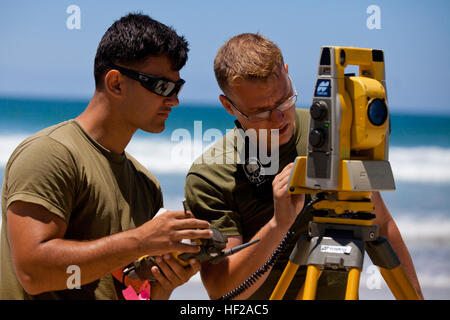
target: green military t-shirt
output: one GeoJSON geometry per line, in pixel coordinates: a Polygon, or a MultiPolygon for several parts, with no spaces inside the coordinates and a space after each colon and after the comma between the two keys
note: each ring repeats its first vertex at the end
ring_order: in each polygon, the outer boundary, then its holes
{"type": "MultiPolygon", "coordinates": [[[[185,195],[188,207],[196,217],[210,221],[212,225],[218,228],[227,236],[233,236],[242,235],[244,243],[250,240],[273,216],[273,197],[271,183],[267,183],[259,186],[249,180],[243,170],[242,161],[237,161],[238,149],[242,147],[235,139],[229,137],[236,133],[231,130],[225,137],[195,161],[187,175],[185,187],[185,195]]],[[[294,161],[298,155],[306,155],[309,123],[309,114],[308,109],[297,108],[295,118],[295,133],[288,143],[279,148],[279,173],[288,164],[294,161]]],[[[268,299],[273,290],[287,263],[291,252],[299,235],[307,232],[308,223],[312,218],[311,212],[305,212],[291,229],[296,234],[291,237],[286,249],[272,269],[264,284],[252,295],[249,299],[268,299]]],[[[328,271],[323,273],[319,280],[317,294],[317,299],[342,299],[345,292],[346,278],[345,274],[328,271]]],[[[285,299],[294,299],[304,281],[307,268],[301,267],[298,271],[285,295],[285,299]]]]}
{"type": "MultiPolygon", "coordinates": [[[[117,154],[106,149],[89,136],[75,120],[70,120],[43,130],[28,138],[19,145],[11,156],[6,166],[1,198],[2,204],[1,253],[0,272],[0,299],[116,299],[121,297],[118,293],[119,285],[110,274],[88,284],[82,285],[80,289],[70,289],[45,293],[33,296],[26,293],[18,281],[14,269],[7,234],[7,209],[11,203],[18,200],[41,205],[65,221],[68,228],[63,238],[82,241],[98,239],[116,233],[138,227],[152,218],[163,205],[162,195],[159,183],[154,176],[127,153],[117,154]]],[[[23,236],[27,237],[27,230],[23,230],[23,236]]],[[[68,277],[74,272],[68,269],[68,277]]],[[[80,270],[81,280],[84,270],[80,270]]]]}

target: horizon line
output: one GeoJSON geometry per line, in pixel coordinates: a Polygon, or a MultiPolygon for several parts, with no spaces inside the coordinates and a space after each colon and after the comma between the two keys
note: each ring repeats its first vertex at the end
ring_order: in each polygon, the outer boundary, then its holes
{"type": "MultiPolygon", "coordinates": [[[[0,100],[38,101],[58,102],[59,101],[79,103],[85,103],[90,101],[91,97],[77,96],[64,96],[56,95],[52,96],[27,94],[20,95],[16,94],[8,94],[0,92],[0,100]]],[[[446,109],[439,107],[417,107],[419,106],[412,107],[395,105],[389,107],[392,114],[394,114],[431,115],[429,116],[444,115],[450,116],[450,108],[446,109]]],[[[179,106],[187,105],[191,107],[199,108],[204,107],[208,108],[221,107],[220,101],[188,99],[184,99],[180,101],[179,106]]],[[[309,108],[309,105],[298,105],[297,108],[309,108]]]]}

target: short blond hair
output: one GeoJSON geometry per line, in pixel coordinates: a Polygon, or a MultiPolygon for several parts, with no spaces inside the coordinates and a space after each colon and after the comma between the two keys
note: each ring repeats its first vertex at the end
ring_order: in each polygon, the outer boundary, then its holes
{"type": "Polygon", "coordinates": [[[230,89],[238,80],[247,80],[256,79],[265,80],[273,74],[276,74],[284,64],[282,54],[280,48],[274,43],[260,34],[247,33],[243,33],[230,38],[219,50],[214,61],[214,70],[217,82],[224,93],[230,89]]]}

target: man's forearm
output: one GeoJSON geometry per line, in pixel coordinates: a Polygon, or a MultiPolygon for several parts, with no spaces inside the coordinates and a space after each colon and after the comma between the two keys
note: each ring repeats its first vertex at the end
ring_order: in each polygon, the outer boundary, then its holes
{"type": "Polygon", "coordinates": [[[22,272],[21,280],[23,287],[31,294],[36,294],[49,291],[62,290],[67,289],[67,281],[71,274],[67,272],[69,267],[73,265],[79,267],[80,273],[80,283],[84,284],[92,282],[129,263],[140,256],[139,247],[139,240],[134,229],[91,241],[77,241],[62,239],[54,239],[41,243],[29,257],[29,261],[24,262],[27,267],[20,268],[22,272]]]}

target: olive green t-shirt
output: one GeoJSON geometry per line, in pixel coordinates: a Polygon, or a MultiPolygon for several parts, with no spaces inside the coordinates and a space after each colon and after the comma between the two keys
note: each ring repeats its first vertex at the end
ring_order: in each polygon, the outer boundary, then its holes
{"type": "MultiPolygon", "coordinates": [[[[45,129],[28,138],[19,145],[12,154],[6,166],[1,198],[2,204],[1,253],[0,272],[0,299],[116,299],[120,297],[118,284],[111,275],[107,275],[96,281],[77,288],[45,293],[33,296],[26,293],[18,281],[14,270],[7,233],[7,209],[11,203],[18,200],[37,204],[42,206],[65,221],[68,228],[63,238],[82,241],[98,239],[116,233],[138,227],[152,218],[163,205],[162,195],[159,183],[154,176],[127,153],[117,154],[106,149],[89,136],[74,119],[45,129]]],[[[68,269],[68,278],[74,270],[68,269]]],[[[23,236],[27,237],[27,230],[23,230],[23,236]]],[[[81,268],[80,273],[82,280],[83,272],[81,268]]]]}
{"type": "MultiPolygon", "coordinates": [[[[195,161],[187,175],[185,187],[185,195],[188,207],[196,217],[209,221],[227,236],[242,236],[244,242],[249,241],[273,216],[273,196],[271,182],[259,186],[251,182],[245,173],[236,154],[241,147],[238,140],[229,138],[236,133],[231,130],[225,137],[195,161]]],[[[295,132],[289,142],[279,148],[279,173],[288,164],[294,161],[298,155],[306,155],[309,123],[309,114],[308,109],[297,108],[295,118],[295,132]]],[[[264,283],[249,299],[268,299],[272,292],[287,263],[291,252],[299,235],[307,232],[308,223],[312,219],[311,212],[305,212],[291,229],[296,234],[291,237],[286,249],[272,269],[264,283]]],[[[339,274],[334,274],[330,271],[323,273],[318,283],[317,298],[322,299],[342,298],[345,288],[345,279],[339,274]]],[[[304,281],[306,271],[305,267],[300,267],[285,296],[286,299],[294,299],[304,281]]]]}

